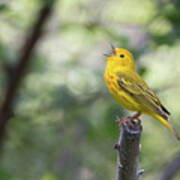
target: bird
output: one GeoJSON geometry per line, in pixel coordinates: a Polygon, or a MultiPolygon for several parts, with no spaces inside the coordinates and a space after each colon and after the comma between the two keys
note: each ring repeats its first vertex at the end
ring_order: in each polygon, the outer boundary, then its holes
{"type": "MultiPolygon", "coordinates": [[[[170,113],[164,106],[156,95],[151,89],[148,85],[141,77],[136,70],[134,58],[131,52],[126,49],[122,48],[117,48],[111,44],[112,54],[104,54],[107,58],[107,64],[105,69],[104,78],[108,89],[111,94],[120,105],[126,109],[137,113],[124,119],[126,123],[131,120],[135,120],[135,119],[140,121],[139,117],[143,114],[148,115],[158,120],[167,128],[171,131],[178,140],[180,140],[180,137],[176,130],[170,123],[168,119],[170,113]]],[[[116,121],[123,122],[120,119],[116,121]]]]}

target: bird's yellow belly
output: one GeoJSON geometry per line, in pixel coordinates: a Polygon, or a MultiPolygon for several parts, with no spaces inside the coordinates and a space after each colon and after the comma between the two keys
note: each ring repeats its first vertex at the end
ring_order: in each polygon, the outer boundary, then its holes
{"type": "Polygon", "coordinates": [[[119,86],[117,82],[116,76],[115,76],[112,74],[110,74],[106,72],[104,76],[106,84],[109,90],[112,95],[118,102],[121,106],[129,110],[134,111],[139,111],[139,108],[140,110],[139,104],[138,104],[133,100],[129,97],[127,95],[119,86]]]}

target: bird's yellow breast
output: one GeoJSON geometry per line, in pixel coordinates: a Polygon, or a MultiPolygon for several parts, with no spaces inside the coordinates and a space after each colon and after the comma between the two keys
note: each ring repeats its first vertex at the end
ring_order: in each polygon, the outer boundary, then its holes
{"type": "Polygon", "coordinates": [[[127,97],[126,93],[122,90],[118,84],[118,77],[116,73],[116,71],[117,69],[112,68],[108,68],[108,66],[107,66],[104,76],[105,81],[108,88],[108,89],[114,98],[118,101],[120,105],[132,111],[137,111],[139,109],[138,104],[134,103],[134,100],[132,103],[132,100],[127,97]]]}

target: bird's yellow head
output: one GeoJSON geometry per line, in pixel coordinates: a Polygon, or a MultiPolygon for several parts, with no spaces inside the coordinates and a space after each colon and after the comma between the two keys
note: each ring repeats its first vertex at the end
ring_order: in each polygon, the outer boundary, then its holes
{"type": "Polygon", "coordinates": [[[135,70],[135,65],[133,56],[128,50],[121,48],[115,48],[112,44],[112,55],[109,55],[105,54],[106,57],[107,55],[108,65],[110,65],[114,66],[127,70],[135,70]]]}

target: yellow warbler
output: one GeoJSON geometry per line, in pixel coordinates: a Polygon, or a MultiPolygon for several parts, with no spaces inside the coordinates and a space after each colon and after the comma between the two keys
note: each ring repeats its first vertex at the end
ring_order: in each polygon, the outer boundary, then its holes
{"type": "Polygon", "coordinates": [[[113,51],[111,55],[104,54],[107,56],[107,64],[104,76],[107,86],[110,92],[120,105],[129,110],[137,112],[136,116],[132,116],[132,119],[137,119],[143,113],[151,116],[158,120],[172,132],[179,141],[180,138],[176,131],[168,121],[168,115],[170,115],[167,109],[163,106],[158,98],[155,94],[138,74],[135,69],[135,65],[133,56],[128,50],[120,48],[116,48],[112,46],[113,51]]]}

